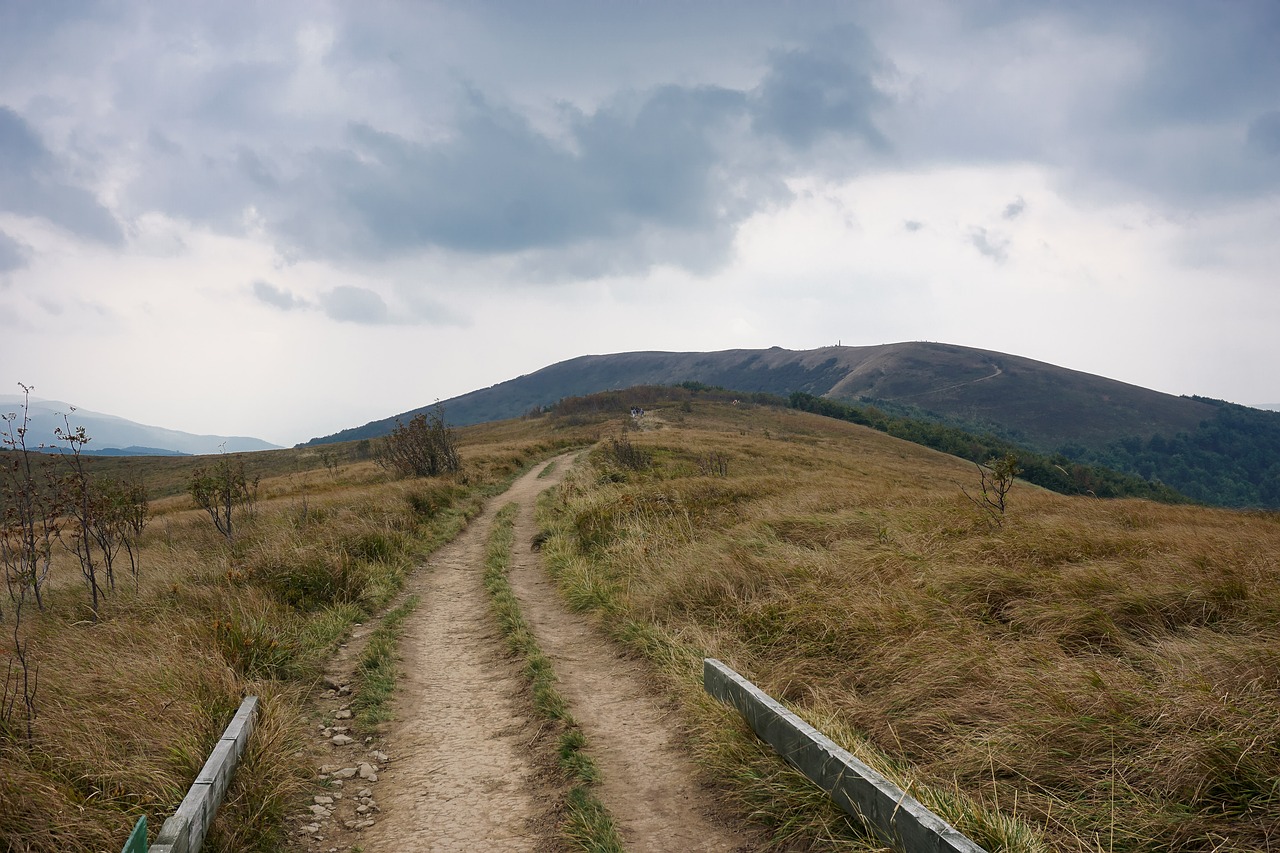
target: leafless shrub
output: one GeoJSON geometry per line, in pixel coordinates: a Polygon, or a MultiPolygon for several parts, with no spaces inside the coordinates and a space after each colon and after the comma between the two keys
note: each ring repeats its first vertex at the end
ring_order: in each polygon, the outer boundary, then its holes
{"type": "Polygon", "coordinates": [[[193,473],[189,492],[198,507],[206,511],[217,529],[230,543],[234,542],[235,515],[252,514],[257,498],[257,492],[260,479],[257,475],[251,479],[247,476],[242,458],[223,455],[218,463],[210,468],[198,468],[193,473]]]}
{"type": "Polygon", "coordinates": [[[1008,454],[1000,459],[992,459],[985,465],[975,463],[980,476],[980,496],[972,495],[962,487],[962,491],[971,502],[982,510],[993,524],[1002,527],[1007,507],[1007,497],[1020,471],[1017,457],[1012,454],[1008,454]]]}
{"type": "MultiPolygon", "coordinates": [[[[43,588],[50,570],[53,542],[58,538],[62,517],[58,485],[49,466],[37,447],[28,447],[30,387],[19,383],[24,395],[21,411],[0,415],[0,446],[4,451],[0,468],[3,478],[0,482],[0,562],[4,565],[5,581],[10,599],[15,600],[21,589],[29,590],[38,608],[43,609],[43,588]]],[[[0,606],[0,620],[4,612],[0,606]]]]}
{"type": "Polygon", "coordinates": [[[431,413],[419,413],[406,424],[397,421],[397,427],[382,443],[375,456],[375,461],[384,469],[405,477],[428,477],[457,472],[461,466],[455,432],[446,424],[443,407],[437,405],[431,413]]]}
{"type": "Polygon", "coordinates": [[[613,461],[621,467],[637,471],[642,471],[651,467],[653,459],[651,452],[636,446],[630,441],[625,427],[620,438],[611,439],[609,454],[613,461]]]}
{"type": "MultiPolygon", "coordinates": [[[[13,650],[0,646],[6,658],[4,679],[0,686],[0,740],[13,739],[20,727],[24,728],[27,742],[32,740],[32,726],[35,719],[39,666],[32,656],[29,633],[23,627],[24,611],[30,599],[43,610],[42,590],[50,571],[53,541],[58,537],[60,521],[59,497],[49,467],[27,443],[30,386],[19,384],[23,391],[22,411],[0,415],[0,445],[4,450],[3,479],[0,483],[0,564],[3,568],[5,585],[12,608],[10,636],[13,650]]],[[[4,616],[4,608],[0,607],[0,622],[4,616]]]]}
{"type": "Polygon", "coordinates": [[[78,559],[89,598],[94,621],[98,618],[100,602],[104,594],[98,575],[101,565],[96,547],[98,543],[94,533],[98,509],[93,480],[85,464],[83,449],[91,440],[83,426],[71,427],[69,413],[63,415],[64,427],[55,429],[55,438],[66,445],[60,456],[66,467],[66,473],[62,481],[63,502],[71,527],[69,542],[64,539],[64,544],[78,559]]]}

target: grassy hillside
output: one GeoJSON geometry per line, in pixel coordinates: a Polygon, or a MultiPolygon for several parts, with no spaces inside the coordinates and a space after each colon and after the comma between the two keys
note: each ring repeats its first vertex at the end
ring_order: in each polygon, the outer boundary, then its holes
{"type": "Polygon", "coordinates": [[[919,342],[887,345],[860,362],[855,370],[826,393],[834,399],[855,400],[862,399],[905,404],[947,416],[996,425],[1007,435],[1041,450],[1054,450],[1071,440],[1094,448],[1133,434],[1146,437],[1162,432],[1170,434],[1191,429],[1214,412],[1204,403],[1013,355],[946,344],[919,342]]]}
{"type": "MultiPolygon", "coordinates": [[[[21,633],[41,671],[32,739],[26,739],[20,702],[0,726],[0,850],[116,850],[137,814],[162,815],[175,805],[242,693],[266,697],[264,723],[213,834],[212,850],[276,850],[283,816],[309,774],[296,755],[308,723],[306,699],[325,654],[350,626],[387,601],[419,556],[449,535],[521,466],[566,444],[598,441],[581,468],[542,509],[547,555],[568,598],[654,666],[709,776],[792,849],[879,849],[743,731],[737,717],[704,698],[696,678],[704,653],[723,658],[994,851],[1246,851],[1280,845],[1280,515],[1063,496],[1018,482],[1001,521],[975,507],[973,465],[856,424],[790,409],[649,389],[577,399],[542,417],[471,427],[464,432],[465,477],[453,482],[387,480],[359,443],[247,456],[263,473],[259,509],[230,548],[182,492],[196,459],[93,460],[115,476],[144,475],[154,487],[151,520],[143,535],[140,584],[121,583],[93,623],[71,554],[60,551],[46,612],[27,612],[21,633]],[[649,411],[637,421],[624,414],[637,401],[649,411]]],[[[0,651],[13,659],[10,621],[0,651]]]]}
{"type": "Polygon", "coordinates": [[[312,738],[309,701],[324,661],[353,625],[384,606],[425,554],[457,533],[482,504],[529,464],[565,446],[589,441],[592,432],[543,423],[485,425],[462,432],[463,476],[453,480],[391,480],[355,445],[244,456],[247,474],[262,476],[255,513],[237,518],[237,540],[229,545],[184,492],[194,467],[212,461],[186,458],[90,459],[94,473],[145,481],[151,488],[150,518],[140,538],[138,580],[120,567],[95,620],[89,608],[78,564],[69,547],[56,546],[42,612],[28,597],[19,619],[15,600],[0,591],[0,850],[58,853],[119,850],[139,814],[147,814],[154,835],[164,817],[177,806],[244,694],[262,696],[262,717],[205,849],[213,851],[279,851],[287,813],[299,811],[315,771],[301,751],[312,738]],[[27,720],[16,639],[22,645],[31,677],[34,718],[27,720]]]}
{"type": "Polygon", "coordinates": [[[989,849],[1093,851],[1258,851],[1280,845],[1280,515],[1056,495],[1025,484],[1015,486],[1003,524],[994,523],[964,496],[976,484],[972,465],[862,427],[794,411],[696,402],[655,407],[622,437],[622,417],[584,467],[544,509],[548,553],[565,594],[657,666],[682,701],[697,754],[716,777],[731,780],[744,809],[772,820],[780,837],[857,839],[857,830],[798,791],[793,778],[734,728],[733,717],[699,698],[697,663],[705,653],[723,659],[930,803],[989,849]]]}
{"type": "Polygon", "coordinates": [[[1186,496],[1168,487],[1136,475],[1097,465],[1086,464],[1060,454],[1042,454],[988,433],[977,433],[916,417],[894,416],[872,406],[849,405],[795,391],[786,402],[793,408],[862,425],[982,465],[1007,457],[1015,459],[1019,476],[1032,483],[1062,494],[1102,497],[1141,497],[1168,503],[1189,502],[1186,496]]]}
{"type": "MultiPolygon", "coordinates": [[[[938,343],[916,342],[869,347],[829,347],[806,351],[780,349],[690,353],[643,352],[581,357],[443,403],[451,423],[465,424],[514,417],[546,407],[563,398],[640,385],[671,385],[690,382],[735,389],[742,394],[767,393],[784,397],[799,393],[853,405],[872,405],[889,414],[997,436],[1048,457],[1059,453],[1074,462],[1102,465],[1164,484],[1202,501],[1223,506],[1280,508],[1280,414],[1199,398],[1174,396],[1008,354],[938,343]]],[[[312,441],[312,445],[384,435],[396,426],[394,416],[312,441]]]]}
{"type": "Polygon", "coordinates": [[[1195,429],[1174,434],[1157,434],[1145,440],[1135,436],[1112,443],[1102,450],[1078,449],[1076,457],[1149,478],[1158,478],[1196,500],[1229,506],[1280,508],[1280,414],[1213,400],[1200,400],[1213,408],[1213,415],[1200,423],[1195,429]]]}

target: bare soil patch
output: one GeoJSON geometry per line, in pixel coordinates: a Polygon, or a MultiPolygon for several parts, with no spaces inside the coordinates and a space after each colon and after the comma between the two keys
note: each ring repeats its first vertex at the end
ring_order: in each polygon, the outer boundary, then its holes
{"type": "Polygon", "coordinates": [[[405,624],[402,648],[404,673],[396,703],[396,721],[389,726],[386,739],[391,757],[380,802],[383,817],[366,832],[362,844],[370,851],[532,850],[558,847],[554,810],[558,792],[541,771],[530,747],[539,735],[527,713],[519,671],[508,657],[482,584],[485,547],[496,511],[511,500],[531,504],[544,485],[531,471],[487,507],[455,541],[437,552],[409,584],[410,592],[420,595],[420,606],[405,624]]]}

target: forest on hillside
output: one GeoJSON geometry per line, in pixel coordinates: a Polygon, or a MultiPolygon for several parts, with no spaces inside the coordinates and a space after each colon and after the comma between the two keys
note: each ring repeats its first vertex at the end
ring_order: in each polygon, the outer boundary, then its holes
{"type": "MultiPolygon", "coordinates": [[[[1172,436],[1132,437],[1121,440],[1101,451],[1084,451],[1078,458],[1167,484],[1197,501],[1229,507],[1280,509],[1280,413],[1258,410],[1213,399],[1195,398],[1218,407],[1215,416],[1201,423],[1196,431],[1172,436]]],[[[1064,448],[1068,456],[1078,448],[1064,448]]]]}
{"type": "Polygon", "coordinates": [[[1074,441],[1052,449],[1037,447],[1020,433],[992,422],[973,422],[922,409],[867,400],[859,409],[865,412],[883,412],[892,419],[923,422],[1032,447],[1058,462],[1065,458],[1071,463],[1110,469],[1175,491],[1199,503],[1235,508],[1280,509],[1280,412],[1265,411],[1210,398],[1192,397],[1215,408],[1214,416],[1201,422],[1195,430],[1171,435],[1129,436],[1097,448],[1074,441]]]}
{"type": "Polygon", "coordinates": [[[788,400],[790,407],[867,426],[903,439],[980,464],[1010,455],[1016,457],[1021,479],[1063,494],[1086,494],[1101,497],[1139,497],[1169,503],[1185,502],[1187,498],[1174,489],[1132,473],[1125,473],[1097,463],[1072,459],[1061,453],[1044,454],[988,432],[973,432],[957,426],[916,417],[891,414],[876,407],[849,405],[796,391],[788,400]]]}

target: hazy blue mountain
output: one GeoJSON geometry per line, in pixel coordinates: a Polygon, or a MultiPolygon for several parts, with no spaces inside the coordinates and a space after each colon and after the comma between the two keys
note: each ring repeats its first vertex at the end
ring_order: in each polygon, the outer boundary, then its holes
{"type": "MultiPolygon", "coordinates": [[[[83,426],[91,440],[85,449],[89,452],[105,455],[144,455],[211,454],[222,452],[240,452],[273,449],[279,447],[257,438],[237,436],[199,435],[133,422],[121,417],[78,408],[69,416],[72,427],[83,426]]],[[[63,413],[70,412],[70,405],[62,401],[32,398],[29,412],[30,420],[27,442],[29,448],[41,444],[58,446],[53,430],[64,426],[63,413]]],[[[0,396],[0,413],[20,412],[22,400],[20,395],[4,394],[0,396]]]]}

